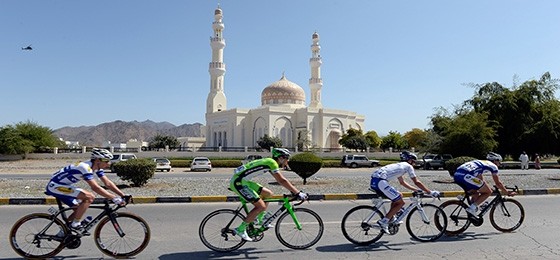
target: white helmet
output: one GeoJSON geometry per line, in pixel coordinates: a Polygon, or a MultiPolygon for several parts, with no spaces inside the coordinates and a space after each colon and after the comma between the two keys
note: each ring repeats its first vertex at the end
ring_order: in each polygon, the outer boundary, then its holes
{"type": "Polygon", "coordinates": [[[492,161],[496,161],[496,160],[501,162],[502,160],[502,156],[498,154],[493,152],[489,152],[486,157],[487,160],[492,161]]]}
{"type": "Polygon", "coordinates": [[[109,159],[109,160],[113,158],[113,155],[109,151],[105,149],[93,148],[92,151],[91,155],[91,159],[109,159]]]}

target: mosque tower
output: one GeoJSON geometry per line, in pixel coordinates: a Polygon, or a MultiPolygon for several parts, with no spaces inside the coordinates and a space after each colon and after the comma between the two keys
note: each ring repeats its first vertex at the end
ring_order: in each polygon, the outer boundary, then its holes
{"type": "Polygon", "coordinates": [[[314,108],[322,108],[321,99],[321,90],[323,83],[322,84],[320,65],[321,67],[322,62],[320,54],[319,36],[316,31],[312,36],[313,45],[311,45],[312,57],[310,58],[311,74],[311,78],[309,79],[309,83],[311,91],[311,96],[310,103],[309,107],[314,108]]]}
{"type": "Polygon", "coordinates": [[[212,60],[209,65],[209,71],[211,78],[210,87],[210,91],[207,98],[207,107],[206,114],[227,110],[227,102],[224,90],[224,75],[226,71],[225,64],[223,61],[223,51],[225,47],[225,40],[222,35],[224,27],[222,20],[222,11],[218,5],[214,16],[215,20],[212,25],[214,33],[210,39],[210,43],[212,50],[212,60]]]}

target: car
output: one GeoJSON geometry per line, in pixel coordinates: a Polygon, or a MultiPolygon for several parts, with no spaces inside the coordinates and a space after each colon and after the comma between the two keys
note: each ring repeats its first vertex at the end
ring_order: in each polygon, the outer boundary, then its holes
{"type": "Polygon", "coordinates": [[[165,171],[170,172],[172,168],[171,166],[171,162],[166,158],[153,158],[153,160],[156,164],[156,171],[165,171]]]}
{"type": "Polygon", "coordinates": [[[206,157],[194,157],[191,163],[191,171],[195,171],[199,170],[210,171],[212,170],[212,165],[210,160],[206,157]]]}
{"type": "Polygon", "coordinates": [[[113,165],[116,163],[129,160],[130,159],[137,159],[136,155],[132,153],[123,153],[119,154],[113,154],[113,158],[110,160],[111,164],[111,170],[113,173],[113,165]]]}
{"type": "Polygon", "coordinates": [[[376,167],[380,165],[380,162],[377,160],[372,160],[368,159],[365,155],[344,155],[341,161],[341,166],[346,167],[354,168],[361,167],[376,167]]]}
{"type": "Polygon", "coordinates": [[[264,158],[260,155],[256,155],[252,154],[251,155],[247,155],[242,161],[242,163],[243,165],[254,160],[260,159],[264,158]]]}
{"type": "Polygon", "coordinates": [[[432,156],[434,157],[430,157],[424,161],[423,168],[424,170],[432,169],[436,170],[440,168],[444,168],[445,166],[445,162],[446,162],[454,157],[450,154],[437,154],[432,156]]]}

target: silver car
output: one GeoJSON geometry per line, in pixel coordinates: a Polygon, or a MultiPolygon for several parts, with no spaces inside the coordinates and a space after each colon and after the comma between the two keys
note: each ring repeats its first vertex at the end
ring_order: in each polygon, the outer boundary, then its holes
{"type": "Polygon", "coordinates": [[[203,170],[204,171],[211,171],[212,169],[212,165],[210,160],[206,157],[195,157],[192,162],[191,165],[191,171],[203,170]]]}

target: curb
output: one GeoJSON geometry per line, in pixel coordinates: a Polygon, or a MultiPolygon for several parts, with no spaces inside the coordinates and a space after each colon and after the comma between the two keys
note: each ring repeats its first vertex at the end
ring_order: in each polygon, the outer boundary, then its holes
{"type": "MultiPolygon", "coordinates": [[[[134,204],[141,204],[166,203],[178,203],[223,202],[238,202],[239,198],[236,196],[188,196],[182,197],[176,196],[178,197],[134,197],[134,204]]],[[[338,194],[309,194],[309,200],[361,200],[377,198],[379,196],[374,193],[363,194],[351,193],[342,193],[338,194]]],[[[56,204],[56,199],[53,197],[46,197],[44,198],[0,198],[0,205],[52,205],[56,204]]],[[[543,195],[560,194],[560,188],[548,188],[546,189],[529,189],[525,190],[521,189],[518,190],[518,195],[543,195]]],[[[463,191],[445,191],[441,193],[441,197],[455,197],[464,193],[463,191]]],[[[104,199],[100,198],[96,198],[93,204],[102,204],[104,199]]],[[[403,197],[411,197],[412,192],[403,192],[403,197]]],[[[277,195],[272,197],[281,198],[281,195],[277,195]]]]}

